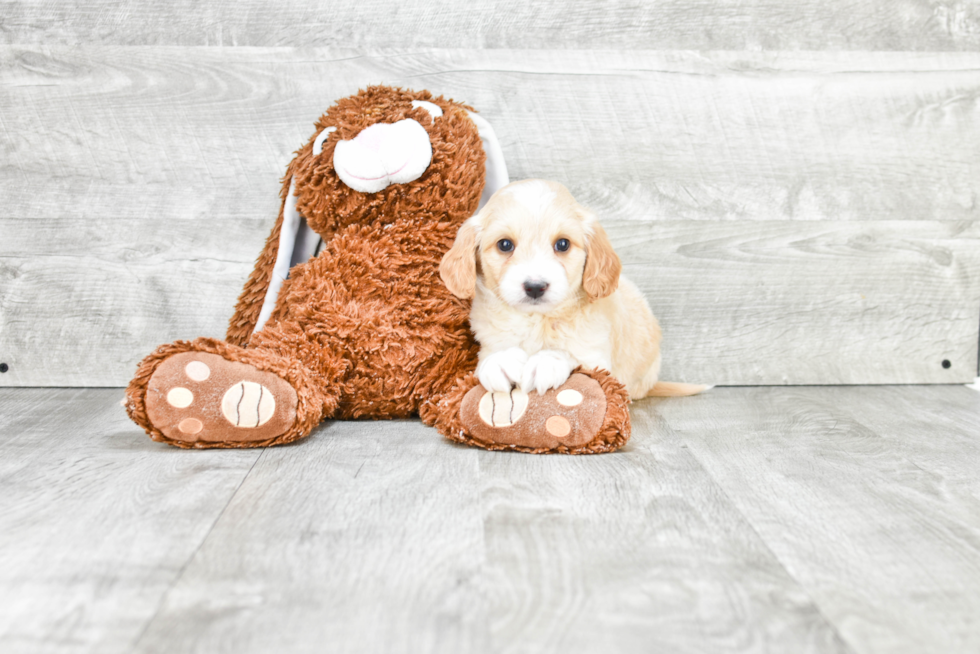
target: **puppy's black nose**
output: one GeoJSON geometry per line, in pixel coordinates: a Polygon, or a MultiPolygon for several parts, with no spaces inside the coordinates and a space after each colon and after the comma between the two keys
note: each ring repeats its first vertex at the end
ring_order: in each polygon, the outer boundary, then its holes
{"type": "Polygon", "coordinates": [[[549,286],[549,284],[545,282],[528,280],[523,283],[523,287],[527,296],[533,299],[537,299],[543,296],[549,286]]]}

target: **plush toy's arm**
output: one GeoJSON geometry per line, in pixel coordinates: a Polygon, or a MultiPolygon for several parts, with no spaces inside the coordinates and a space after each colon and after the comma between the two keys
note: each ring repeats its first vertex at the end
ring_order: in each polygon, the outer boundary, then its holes
{"type": "Polygon", "coordinates": [[[290,190],[292,178],[292,171],[288,170],[283,182],[280,194],[281,198],[280,208],[277,220],[261,252],[237,302],[234,314],[230,320],[226,336],[227,342],[242,347],[246,345],[254,330],[260,315],[270,283],[274,266],[276,262],[284,216],[284,211],[290,190]]]}

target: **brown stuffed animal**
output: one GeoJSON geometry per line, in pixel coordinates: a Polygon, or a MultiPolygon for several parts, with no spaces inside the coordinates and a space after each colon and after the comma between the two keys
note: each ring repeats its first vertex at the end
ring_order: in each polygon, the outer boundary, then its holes
{"type": "Polygon", "coordinates": [[[240,298],[225,341],[203,338],[163,345],[141,362],[127,390],[127,412],[155,440],[185,448],[258,447],[289,442],[307,436],[324,418],[401,418],[416,415],[454,440],[492,449],[581,453],[615,450],[629,438],[628,398],[622,386],[603,371],[579,371],[562,388],[540,394],[487,394],[473,377],[478,349],[468,328],[468,303],[452,296],[439,277],[439,263],[452,244],[459,227],[507,178],[499,147],[488,124],[467,106],[427,93],[376,86],[339,101],[316,123],[317,130],[289,165],[282,185],[280,214],[240,298]]]}

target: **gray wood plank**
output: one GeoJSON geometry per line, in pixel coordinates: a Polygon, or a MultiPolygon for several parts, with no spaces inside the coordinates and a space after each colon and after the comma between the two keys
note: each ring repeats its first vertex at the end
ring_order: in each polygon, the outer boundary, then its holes
{"type": "MultiPolygon", "coordinates": [[[[975,378],[980,287],[980,226],[935,222],[665,222],[607,221],[607,228],[623,260],[625,274],[643,290],[665,331],[663,378],[730,385],[749,384],[965,382],[975,378]]],[[[102,385],[126,383],[139,360],[161,341],[205,335],[220,337],[248,264],[214,251],[210,225],[197,223],[172,233],[170,224],[153,223],[142,231],[147,240],[136,244],[117,243],[113,233],[90,236],[88,257],[67,254],[72,245],[51,221],[6,221],[28,239],[28,234],[49,236],[57,245],[50,254],[28,258],[12,257],[3,264],[9,271],[0,305],[5,328],[0,333],[0,353],[11,369],[0,377],[0,385],[41,385],[55,383],[102,385]]],[[[221,239],[231,248],[235,238],[221,239]]]]}
{"type": "Polygon", "coordinates": [[[431,429],[415,421],[329,423],[298,444],[266,451],[164,602],[155,619],[133,650],[137,652],[387,652],[485,652],[486,620],[479,575],[484,563],[483,530],[479,504],[477,451],[449,444],[431,429]]]}
{"type": "Polygon", "coordinates": [[[971,652],[979,646],[974,617],[980,607],[980,496],[975,475],[980,394],[966,388],[934,387],[721,388],[695,398],[634,403],[634,440],[620,453],[595,457],[545,457],[483,452],[447,443],[416,421],[327,423],[305,442],[264,451],[186,452],[153,443],[124,419],[117,390],[3,389],[0,396],[0,650],[22,652],[224,651],[491,652],[663,651],[680,652],[971,652]]]}
{"type": "Polygon", "coordinates": [[[122,389],[3,389],[0,393],[0,563],[0,650],[7,652],[127,652],[156,611],[166,592],[203,540],[261,452],[257,451],[183,452],[150,441],[126,416],[120,404],[122,389]]]}
{"type": "Polygon", "coordinates": [[[975,259],[960,253],[976,239],[972,225],[957,234],[959,221],[977,220],[980,171],[973,147],[980,139],[980,121],[968,107],[980,84],[980,55],[973,53],[735,53],[496,51],[381,51],[132,47],[42,48],[0,47],[0,144],[8,155],[0,164],[0,222],[0,359],[12,366],[0,385],[117,385],[126,383],[136,362],[161,341],[222,333],[234,300],[275,214],[278,176],[329,101],[373,81],[425,87],[475,103],[497,127],[514,177],[542,176],[561,180],[607,221],[703,221],[689,230],[666,226],[667,242],[657,245],[649,226],[623,227],[618,243],[626,249],[636,237],[650,248],[675,248],[666,265],[686,272],[663,293],[653,265],[636,272],[665,323],[670,376],[730,383],[965,381],[969,358],[976,362],[977,320],[967,346],[967,314],[977,302],[975,259]],[[819,285],[826,276],[789,284],[814,271],[838,274],[849,295],[819,285]],[[889,299],[883,309],[858,297],[866,280],[889,299]],[[892,221],[834,231],[811,221],[892,221]],[[771,224],[741,226],[740,221],[799,221],[798,238],[771,224]],[[949,338],[953,369],[935,370],[942,339],[949,338]],[[840,363],[833,347],[810,357],[814,337],[845,348],[840,363]],[[756,250],[755,265],[736,251],[713,253],[718,247],[756,250]],[[703,272],[692,249],[704,252],[716,270],[703,272]],[[951,221],[949,229],[930,224],[900,225],[903,220],[951,221]],[[894,287],[877,269],[903,272],[894,287]],[[766,290],[751,286],[755,275],[774,281],[766,290]],[[727,235],[718,245],[704,242],[715,229],[727,235]],[[818,254],[805,251],[811,238],[824,249],[818,254]],[[908,276],[902,265],[910,264],[926,277],[908,276]],[[692,324],[713,338],[698,342],[692,324]],[[900,299],[907,284],[917,304],[900,299]],[[794,358],[759,358],[760,351],[794,358]],[[782,318],[772,307],[796,311],[782,318]],[[826,322],[841,317],[828,334],[826,322]]]}
{"type": "Polygon", "coordinates": [[[960,224],[909,221],[853,222],[677,222],[612,222],[606,227],[624,263],[624,273],[643,290],[664,328],[662,378],[731,385],[754,384],[819,384],[946,383],[971,381],[975,377],[980,301],[980,223],[960,224]]]}
{"type": "Polygon", "coordinates": [[[140,360],[162,342],[206,336],[223,338],[231,311],[259,248],[244,240],[263,242],[268,229],[267,221],[244,223],[230,235],[217,230],[207,221],[148,221],[128,232],[120,232],[102,220],[87,222],[66,233],[60,220],[3,220],[5,233],[26,244],[33,240],[35,251],[27,256],[9,256],[6,243],[0,242],[0,361],[7,363],[10,371],[0,376],[0,386],[52,385],[93,386],[126,385],[140,360]]]}
{"type": "Polygon", "coordinates": [[[887,0],[802,0],[796,2],[677,0],[638,3],[621,0],[566,3],[555,0],[531,2],[477,0],[463,4],[449,0],[354,0],[313,3],[290,0],[271,2],[214,0],[205,4],[182,2],[166,3],[126,0],[92,2],[6,1],[0,5],[2,43],[168,45],[217,45],[403,47],[621,48],[733,49],[872,50],[962,50],[980,47],[980,9],[975,1],[923,0],[902,3],[900,9],[887,0]]]}
{"type": "MultiPolygon", "coordinates": [[[[977,474],[977,465],[980,460],[980,393],[967,387],[938,385],[934,386],[882,386],[869,393],[855,392],[849,387],[824,387],[813,393],[811,399],[874,431],[878,438],[894,451],[914,462],[916,466],[933,474],[938,484],[954,484],[958,490],[969,490],[975,498],[980,498],[980,478],[977,474]]],[[[951,504],[947,514],[960,508],[951,504]]]]}
{"type": "Polygon", "coordinates": [[[230,229],[236,217],[268,218],[269,192],[296,148],[309,137],[313,122],[332,101],[373,82],[431,89],[472,103],[496,126],[513,177],[557,178],[604,215],[617,218],[716,220],[814,220],[977,219],[980,167],[974,155],[980,124],[970,100],[980,91],[980,53],[776,53],[600,52],[435,50],[367,52],[335,49],[106,47],[62,48],[0,47],[0,142],[7,155],[0,165],[0,186],[6,199],[0,216],[141,218],[165,208],[168,219],[202,214],[230,229]],[[243,198],[227,206],[229,185],[243,198]]]}
{"type": "Polygon", "coordinates": [[[980,504],[974,481],[963,481],[962,466],[977,464],[975,447],[965,443],[975,439],[977,402],[962,388],[930,391],[915,387],[882,393],[878,388],[799,388],[717,389],[702,397],[670,402],[647,401],[634,406],[634,413],[660,412],[781,562],[856,652],[973,652],[980,646],[975,620],[980,610],[980,504]],[[920,411],[942,412],[950,395],[955,403],[970,401],[973,426],[916,420],[920,411]],[[882,418],[882,411],[893,413],[894,418],[882,418]],[[887,421],[891,429],[880,432],[887,421]]]}
{"type": "Polygon", "coordinates": [[[804,589],[786,572],[750,526],[652,406],[634,414],[634,439],[618,453],[596,457],[547,457],[481,452],[482,500],[486,533],[486,583],[492,651],[501,652],[850,652],[804,589]]]}

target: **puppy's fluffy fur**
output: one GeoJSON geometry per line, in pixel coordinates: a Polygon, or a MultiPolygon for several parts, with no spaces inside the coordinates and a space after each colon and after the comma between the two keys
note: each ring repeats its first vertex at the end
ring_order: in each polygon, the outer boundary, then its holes
{"type": "Polygon", "coordinates": [[[508,185],[495,194],[481,211],[463,224],[452,248],[442,260],[440,273],[449,290],[460,298],[473,298],[470,324],[481,347],[477,372],[481,384],[490,391],[508,391],[515,383],[528,393],[533,389],[541,393],[561,385],[576,366],[608,369],[627,389],[631,397],[691,395],[706,389],[703,385],[658,383],[661,361],[660,352],[661,330],[641,292],[620,274],[621,264],[596,216],[577,203],[568,190],[558,182],[527,180],[508,185]]]}

